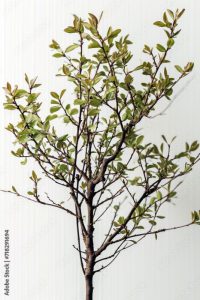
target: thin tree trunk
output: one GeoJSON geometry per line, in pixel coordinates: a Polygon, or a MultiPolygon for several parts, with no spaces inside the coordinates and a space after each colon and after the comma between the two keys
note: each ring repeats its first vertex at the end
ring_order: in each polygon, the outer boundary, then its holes
{"type": "MultiPolygon", "coordinates": [[[[93,292],[94,288],[93,287],[93,277],[94,275],[93,270],[94,266],[92,267],[91,268],[90,272],[89,272],[85,275],[85,279],[86,291],[86,296],[85,300],[93,300],[93,292]]],[[[89,271],[89,269],[87,270],[89,271]]]]}
{"type": "Polygon", "coordinates": [[[86,294],[86,299],[84,300],[93,300],[93,280],[94,274],[95,258],[93,244],[93,236],[92,234],[89,238],[88,236],[87,250],[86,267],[85,272],[85,276],[86,294]]]}
{"type": "Polygon", "coordinates": [[[88,189],[88,224],[87,228],[88,234],[86,238],[86,263],[85,274],[86,294],[86,299],[84,300],[93,300],[93,278],[94,274],[95,258],[94,244],[93,235],[94,230],[93,217],[93,211],[92,202],[94,194],[94,186],[89,186],[88,189]]]}

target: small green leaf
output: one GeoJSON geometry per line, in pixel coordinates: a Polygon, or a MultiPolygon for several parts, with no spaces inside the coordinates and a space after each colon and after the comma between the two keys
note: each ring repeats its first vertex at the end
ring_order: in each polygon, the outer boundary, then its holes
{"type": "Polygon", "coordinates": [[[69,117],[67,116],[66,115],[63,119],[64,124],[65,123],[69,123],[70,121],[69,117]]]}
{"type": "Polygon", "coordinates": [[[96,108],[92,109],[90,109],[88,113],[88,116],[96,116],[99,112],[100,111],[96,108]]]}
{"type": "Polygon", "coordinates": [[[62,70],[65,75],[69,75],[70,73],[70,72],[69,68],[64,65],[63,64],[62,70]]]}
{"type": "Polygon", "coordinates": [[[75,28],[71,26],[68,27],[63,30],[67,33],[73,33],[77,32],[75,28]]]}
{"type": "Polygon", "coordinates": [[[74,115],[78,113],[78,109],[74,108],[73,108],[70,113],[70,115],[74,115]]]}
{"type": "Polygon", "coordinates": [[[167,140],[165,136],[166,135],[161,135],[163,140],[168,144],[167,140]]]}
{"type": "Polygon", "coordinates": [[[53,53],[53,57],[59,58],[64,56],[62,55],[64,54],[59,53],[55,53],[54,55],[53,53]]]}
{"type": "Polygon", "coordinates": [[[65,51],[66,53],[70,52],[79,47],[79,45],[78,44],[75,44],[68,46],[65,51]]]}
{"type": "Polygon", "coordinates": [[[98,20],[96,16],[94,14],[90,13],[88,13],[90,17],[89,22],[90,20],[90,24],[95,26],[95,28],[96,28],[98,24],[98,20]]]}
{"type": "Polygon", "coordinates": [[[84,99],[75,99],[74,101],[74,105],[82,105],[86,103],[86,100],[84,99]]]}
{"type": "Polygon", "coordinates": [[[24,160],[20,162],[22,165],[26,165],[27,161],[27,158],[24,159],[24,160]]]}
{"type": "Polygon", "coordinates": [[[59,100],[59,96],[56,92],[52,92],[50,93],[52,97],[59,100]]]}
{"type": "Polygon", "coordinates": [[[54,106],[50,108],[50,112],[53,113],[58,111],[61,107],[59,106],[54,106]]]}
{"type": "Polygon", "coordinates": [[[159,27],[165,27],[167,25],[161,21],[157,21],[153,23],[155,25],[159,27]]]}
{"type": "Polygon", "coordinates": [[[171,18],[174,20],[174,14],[172,10],[168,9],[167,10],[167,11],[171,18]]]}
{"type": "Polygon", "coordinates": [[[158,190],[156,195],[158,200],[160,201],[162,198],[162,193],[159,191],[158,190]]]}
{"type": "Polygon", "coordinates": [[[195,141],[191,144],[190,149],[191,152],[197,150],[199,147],[199,143],[196,141],[195,141]]]}
{"type": "Polygon", "coordinates": [[[97,41],[93,40],[93,42],[91,42],[88,46],[88,48],[100,48],[101,47],[99,43],[97,41]]]}
{"type": "Polygon", "coordinates": [[[18,98],[20,98],[26,95],[27,95],[27,91],[22,89],[21,89],[17,90],[17,92],[15,93],[15,97],[18,98]]]}
{"type": "Polygon", "coordinates": [[[133,77],[129,74],[127,75],[126,75],[125,79],[125,83],[128,84],[132,83],[133,81],[133,77]]]}
{"type": "Polygon", "coordinates": [[[50,121],[58,117],[58,115],[56,114],[52,114],[54,115],[50,115],[46,117],[46,121],[50,121]]]}
{"type": "Polygon", "coordinates": [[[97,98],[94,98],[90,100],[90,104],[93,106],[97,107],[101,105],[101,100],[97,98]]]}
{"type": "Polygon", "coordinates": [[[168,48],[171,48],[174,44],[174,39],[170,38],[169,37],[167,44],[168,48]]]}
{"type": "Polygon", "coordinates": [[[15,187],[13,186],[12,185],[12,189],[16,194],[17,192],[17,191],[15,187]]]}
{"type": "Polygon", "coordinates": [[[182,68],[178,65],[175,65],[176,70],[181,73],[183,73],[184,72],[182,68]]]}
{"type": "Polygon", "coordinates": [[[153,205],[155,202],[156,198],[154,197],[153,196],[150,200],[150,205],[153,205]]]}
{"type": "Polygon", "coordinates": [[[187,72],[191,72],[194,66],[194,63],[193,62],[189,62],[185,67],[184,70],[187,72]]]}
{"type": "Polygon", "coordinates": [[[183,14],[185,11],[185,9],[182,9],[180,13],[178,14],[178,18],[180,18],[183,14]]]}
{"type": "Polygon", "coordinates": [[[120,224],[124,224],[125,220],[126,219],[122,216],[120,216],[118,220],[119,225],[120,224]]]}
{"type": "Polygon", "coordinates": [[[38,181],[36,180],[38,179],[36,174],[35,171],[32,171],[32,178],[34,181],[38,181]]]}
{"type": "Polygon", "coordinates": [[[141,178],[136,176],[134,179],[129,181],[131,185],[138,185],[138,181],[139,182],[141,178]]]}
{"type": "Polygon", "coordinates": [[[62,98],[66,91],[66,89],[63,89],[60,94],[60,100],[62,98]]]}
{"type": "Polygon", "coordinates": [[[114,210],[117,211],[119,210],[119,205],[114,205],[114,210]]]}
{"type": "Polygon", "coordinates": [[[113,38],[117,37],[117,36],[121,31],[121,29],[117,29],[113,31],[109,34],[108,38],[109,36],[109,38],[113,38]]]}
{"type": "Polygon", "coordinates": [[[160,44],[157,44],[156,46],[157,50],[161,52],[165,52],[167,50],[164,48],[165,47],[160,44]]]}
{"type": "Polygon", "coordinates": [[[4,104],[4,108],[8,110],[15,110],[16,108],[16,106],[11,104],[6,104],[8,103],[4,104]]]}
{"type": "Polygon", "coordinates": [[[58,105],[60,103],[56,100],[51,100],[51,104],[55,104],[58,105]]]}
{"type": "Polygon", "coordinates": [[[149,220],[149,223],[154,226],[157,224],[156,221],[152,220],[149,220]]]}
{"type": "Polygon", "coordinates": [[[136,140],[136,144],[137,146],[141,144],[144,138],[144,136],[142,135],[140,136],[138,136],[136,140]]]}
{"type": "Polygon", "coordinates": [[[35,194],[31,191],[28,191],[27,194],[29,195],[33,195],[35,194]]]}

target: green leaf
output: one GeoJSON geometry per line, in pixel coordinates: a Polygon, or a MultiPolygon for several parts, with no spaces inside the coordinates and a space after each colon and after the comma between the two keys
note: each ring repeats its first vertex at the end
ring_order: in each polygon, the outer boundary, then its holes
{"type": "Polygon", "coordinates": [[[196,141],[194,141],[190,147],[190,150],[191,152],[197,150],[199,147],[199,143],[196,141]]]}
{"type": "Polygon", "coordinates": [[[189,62],[185,67],[184,70],[187,72],[191,72],[194,66],[194,63],[193,62],[189,62]]]}
{"type": "Polygon", "coordinates": [[[66,89],[63,89],[60,94],[60,100],[62,98],[66,91],[66,89]]]}
{"type": "Polygon", "coordinates": [[[86,100],[84,99],[75,99],[74,101],[74,105],[82,105],[86,103],[86,100]]]}
{"type": "Polygon", "coordinates": [[[35,101],[39,95],[39,93],[33,93],[29,95],[27,99],[27,102],[30,103],[35,101]]]}
{"type": "Polygon", "coordinates": [[[21,143],[26,143],[29,139],[29,138],[28,134],[24,134],[26,133],[23,134],[23,133],[19,135],[18,137],[18,141],[21,143]]]}
{"type": "Polygon", "coordinates": [[[24,96],[27,95],[27,91],[22,89],[21,89],[17,90],[17,92],[15,93],[15,97],[19,98],[24,96]]]}
{"type": "Polygon", "coordinates": [[[90,20],[90,24],[95,26],[96,28],[98,24],[98,19],[97,18],[94,14],[90,13],[88,13],[90,17],[89,22],[90,20]]]}
{"type": "Polygon", "coordinates": [[[68,27],[63,30],[67,33],[76,33],[77,32],[75,28],[71,26],[68,27]]]}
{"type": "Polygon", "coordinates": [[[187,153],[185,152],[181,152],[178,154],[174,156],[176,157],[174,158],[179,159],[183,157],[186,157],[187,155],[187,153]]]}
{"type": "Polygon", "coordinates": [[[109,34],[108,38],[109,36],[109,38],[113,38],[117,37],[117,36],[121,31],[121,29],[117,29],[113,31],[109,34]]]}
{"type": "Polygon", "coordinates": [[[165,27],[167,25],[161,21],[157,21],[153,23],[155,25],[159,27],[165,27]]]}
{"type": "Polygon", "coordinates": [[[88,48],[100,48],[101,47],[99,43],[97,41],[93,40],[93,42],[91,42],[88,46],[88,48]]]}
{"type": "Polygon", "coordinates": [[[157,50],[161,52],[165,52],[166,51],[165,47],[160,44],[157,44],[156,46],[157,50]]]}
{"type": "Polygon", "coordinates": [[[12,185],[12,189],[16,194],[17,192],[17,191],[15,187],[13,186],[12,185]]]}
{"type": "Polygon", "coordinates": [[[35,194],[31,191],[28,191],[27,194],[29,195],[33,195],[35,194]]]}
{"type": "Polygon", "coordinates": [[[135,177],[134,179],[129,181],[131,185],[138,185],[138,181],[139,182],[141,178],[139,177],[135,177]]]}
{"type": "Polygon", "coordinates": [[[96,108],[92,109],[90,109],[88,113],[88,116],[96,116],[99,112],[100,111],[96,108]]]}
{"type": "Polygon", "coordinates": [[[74,108],[73,108],[70,113],[70,115],[74,115],[78,113],[78,109],[74,108]]]}
{"type": "Polygon", "coordinates": [[[168,144],[167,140],[165,136],[166,135],[161,135],[163,140],[168,144]]]}
{"type": "Polygon", "coordinates": [[[26,165],[27,161],[27,158],[24,159],[24,160],[20,162],[22,165],[26,165]]]}
{"type": "Polygon", "coordinates": [[[62,164],[60,165],[60,169],[62,172],[66,172],[68,170],[68,166],[66,164],[62,164]]]}
{"type": "Polygon", "coordinates": [[[128,84],[132,83],[133,79],[133,77],[129,74],[127,75],[126,75],[125,79],[125,83],[128,84]]]}
{"type": "Polygon", "coordinates": [[[183,14],[185,11],[185,9],[182,9],[180,13],[178,14],[178,18],[180,18],[183,14]]]}
{"type": "Polygon", "coordinates": [[[119,227],[120,225],[118,222],[114,221],[113,224],[115,227],[119,227]]]}
{"type": "Polygon", "coordinates": [[[118,220],[118,221],[119,224],[123,224],[125,222],[125,218],[122,216],[120,216],[118,220]]]}
{"type": "Polygon", "coordinates": [[[63,121],[65,123],[69,123],[70,121],[70,120],[68,116],[64,116],[63,121]]]}
{"type": "Polygon", "coordinates": [[[70,52],[79,47],[79,45],[78,44],[75,44],[68,46],[65,51],[66,53],[70,52]]]}
{"type": "Polygon", "coordinates": [[[16,108],[16,106],[11,104],[6,104],[8,103],[4,104],[4,108],[8,110],[15,110],[16,108]]]}
{"type": "Polygon", "coordinates": [[[174,14],[172,10],[168,9],[167,10],[167,11],[171,18],[174,20],[174,14]]]}
{"type": "Polygon", "coordinates": [[[53,113],[58,111],[61,107],[59,106],[54,106],[50,108],[50,112],[53,113]]]}
{"type": "Polygon", "coordinates": [[[156,198],[154,197],[153,196],[150,200],[150,205],[153,205],[155,202],[156,198]]]}
{"type": "Polygon", "coordinates": [[[51,104],[55,104],[58,105],[60,103],[56,100],[51,100],[51,104]]]}
{"type": "Polygon", "coordinates": [[[182,68],[178,65],[175,65],[176,70],[181,73],[183,73],[184,72],[182,68]]]}
{"type": "Polygon", "coordinates": [[[171,48],[174,44],[174,39],[170,38],[169,37],[167,44],[168,48],[171,48]]]}
{"type": "Polygon", "coordinates": [[[158,200],[160,201],[162,198],[162,193],[159,191],[158,190],[156,195],[158,200]]]}
{"type": "Polygon", "coordinates": [[[70,72],[69,68],[64,65],[63,64],[62,70],[65,75],[69,75],[70,73],[70,72]]]}
{"type": "Polygon", "coordinates": [[[43,140],[44,136],[44,135],[39,133],[39,135],[38,133],[35,137],[35,141],[39,143],[40,142],[43,140]]]}
{"type": "Polygon", "coordinates": [[[114,210],[117,211],[119,210],[119,205],[114,205],[114,210]]]}
{"type": "Polygon", "coordinates": [[[101,100],[97,98],[94,98],[90,100],[90,104],[93,106],[97,107],[101,105],[101,100]]]}
{"type": "Polygon", "coordinates": [[[50,115],[46,117],[46,121],[50,121],[58,117],[58,115],[56,114],[52,114],[54,115],[50,115]]]}
{"type": "MultiPolygon", "coordinates": [[[[145,53],[151,53],[151,48],[147,45],[145,43],[143,51],[145,53]]],[[[142,69],[143,68],[143,64],[141,65],[135,69],[134,70],[138,69],[138,68],[142,69]]]]}
{"type": "Polygon", "coordinates": [[[32,171],[32,178],[34,181],[38,181],[36,180],[38,179],[36,174],[35,171],[32,171]]]}
{"type": "Polygon", "coordinates": [[[142,135],[140,136],[138,136],[136,140],[136,144],[137,146],[141,144],[144,138],[144,136],[142,135]]]}
{"type": "Polygon", "coordinates": [[[60,53],[56,53],[52,55],[54,56],[53,57],[59,58],[64,56],[64,55],[60,53]]]}
{"type": "Polygon", "coordinates": [[[54,40],[52,40],[52,42],[49,46],[50,48],[55,49],[59,49],[60,47],[58,43],[54,40]]]}
{"type": "Polygon", "coordinates": [[[154,226],[157,224],[156,221],[152,220],[149,220],[149,223],[154,226]]]}
{"type": "Polygon", "coordinates": [[[55,98],[59,100],[59,96],[56,92],[52,92],[50,93],[53,98],[55,98]]]}

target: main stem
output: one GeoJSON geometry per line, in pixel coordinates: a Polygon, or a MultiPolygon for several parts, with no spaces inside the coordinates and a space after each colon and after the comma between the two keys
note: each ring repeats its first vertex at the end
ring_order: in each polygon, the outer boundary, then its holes
{"type": "Polygon", "coordinates": [[[92,262],[92,260],[91,258],[89,265],[90,263],[90,267],[88,264],[88,271],[86,275],[85,273],[85,277],[86,293],[86,298],[84,299],[89,300],[93,300],[93,289],[94,291],[93,282],[94,270],[94,266],[92,262]]]}
{"type": "Polygon", "coordinates": [[[94,193],[94,188],[95,187],[91,186],[88,189],[88,222],[87,229],[88,233],[86,239],[86,265],[85,274],[86,294],[86,300],[93,300],[93,289],[94,291],[93,284],[94,271],[95,259],[95,254],[94,247],[93,234],[94,230],[93,221],[93,205],[92,205],[94,193]]]}

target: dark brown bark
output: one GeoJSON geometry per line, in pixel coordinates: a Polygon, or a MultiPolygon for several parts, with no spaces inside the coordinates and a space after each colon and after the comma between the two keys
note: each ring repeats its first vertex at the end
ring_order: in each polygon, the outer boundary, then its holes
{"type": "Polygon", "coordinates": [[[93,289],[94,291],[93,284],[94,268],[94,262],[92,257],[91,256],[88,262],[87,270],[85,276],[86,293],[86,298],[84,299],[89,300],[93,300],[93,289]]]}
{"type": "Polygon", "coordinates": [[[93,205],[92,205],[94,193],[94,185],[89,183],[88,188],[88,223],[87,228],[86,247],[86,266],[85,273],[86,293],[86,300],[92,300],[93,298],[93,278],[94,274],[95,256],[94,246],[93,237],[94,228],[93,223],[94,225],[93,218],[94,218],[93,213],[93,205]]]}

